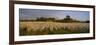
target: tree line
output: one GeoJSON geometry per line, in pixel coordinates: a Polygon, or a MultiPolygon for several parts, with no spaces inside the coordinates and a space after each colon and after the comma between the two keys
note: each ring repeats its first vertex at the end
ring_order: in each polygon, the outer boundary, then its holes
{"type": "Polygon", "coordinates": [[[89,23],[89,20],[85,21],[81,21],[71,18],[68,14],[65,18],[57,20],[53,17],[45,18],[47,17],[39,17],[34,20],[19,20],[22,21],[43,21],[48,22],[46,21],[58,22],[63,22],[61,23],[70,22],[78,22],[89,23]]]}

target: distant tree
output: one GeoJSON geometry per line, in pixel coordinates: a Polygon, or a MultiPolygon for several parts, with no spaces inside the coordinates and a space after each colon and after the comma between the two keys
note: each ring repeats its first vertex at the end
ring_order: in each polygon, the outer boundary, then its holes
{"type": "Polygon", "coordinates": [[[37,18],[36,21],[55,21],[55,18],[51,18],[50,16],[50,18],[40,17],[41,18],[37,18]]]}
{"type": "Polygon", "coordinates": [[[66,18],[68,20],[70,20],[71,19],[69,15],[67,15],[66,18]]]}
{"type": "Polygon", "coordinates": [[[63,19],[65,22],[70,22],[74,20],[68,15],[63,19]]]}
{"type": "Polygon", "coordinates": [[[88,20],[84,22],[88,23],[91,21],[88,20]]]}
{"type": "Polygon", "coordinates": [[[41,18],[37,18],[36,21],[45,21],[45,18],[43,17],[39,17],[41,18]]]}
{"type": "Polygon", "coordinates": [[[37,17],[36,20],[37,21],[39,21],[41,19],[37,17]]]}
{"type": "Polygon", "coordinates": [[[68,15],[63,19],[66,20],[71,20],[70,16],[68,15]]]}

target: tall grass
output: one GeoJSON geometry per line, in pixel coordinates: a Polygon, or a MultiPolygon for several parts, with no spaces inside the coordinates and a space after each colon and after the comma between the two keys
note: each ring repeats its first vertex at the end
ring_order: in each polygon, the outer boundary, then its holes
{"type": "Polygon", "coordinates": [[[55,34],[67,34],[80,33],[89,33],[89,23],[65,23],[51,22],[20,22],[20,26],[19,31],[20,29],[20,35],[42,35],[55,34]]]}

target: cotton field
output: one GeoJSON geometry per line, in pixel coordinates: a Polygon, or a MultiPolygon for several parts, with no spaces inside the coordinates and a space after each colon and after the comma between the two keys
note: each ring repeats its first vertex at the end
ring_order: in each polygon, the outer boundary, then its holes
{"type": "Polygon", "coordinates": [[[89,33],[89,23],[66,23],[52,22],[20,22],[19,26],[20,24],[19,28],[20,27],[19,31],[20,29],[20,35],[41,35],[54,34],[68,34],[81,33],[89,33]]]}

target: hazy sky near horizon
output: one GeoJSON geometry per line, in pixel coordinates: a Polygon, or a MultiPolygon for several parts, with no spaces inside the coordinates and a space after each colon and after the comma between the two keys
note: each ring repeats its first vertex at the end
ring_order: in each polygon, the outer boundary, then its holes
{"type": "Polygon", "coordinates": [[[66,15],[68,15],[72,18],[77,20],[84,21],[89,20],[89,11],[79,11],[65,10],[56,10],[42,9],[26,9],[20,8],[19,11],[19,16],[20,20],[26,20],[31,19],[35,19],[39,17],[48,17],[46,18],[51,17],[53,17],[57,19],[62,19],[66,17],[66,15]]]}

